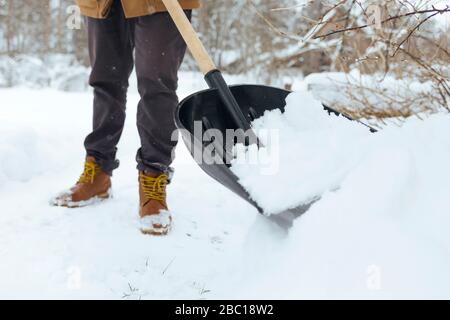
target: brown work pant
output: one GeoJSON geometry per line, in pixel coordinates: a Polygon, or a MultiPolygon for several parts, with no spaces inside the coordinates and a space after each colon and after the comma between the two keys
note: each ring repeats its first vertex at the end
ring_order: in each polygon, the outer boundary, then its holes
{"type": "MultiPolygon", "coordinates": [[[[121,6],[120,1],[116,0],[107,19],[99,19],[87,18],[90,58],[92,69],[89,82],[94,89],[94,98],[93,131],[85,139],[85,147],[88,155],[95,157],[102,169],[110,174],[120,164],[116,158],[117,146],[124,128],[128,79],[135,64],[140,98],[137,114],[137,126],[141,142],[141,146],[136,157],[139,170],[155,172],[171,172],[172,154],[177,142],[170,139],[175,129],[174,112],[178,103],[176,92],[178,79],[177,74],[186,51],[186,46],[168,13],[159,13],[142,17],[126,19],[121,6]]],[[[191,12],[187,10],[186,14],[190,18],[191,12]]]]}

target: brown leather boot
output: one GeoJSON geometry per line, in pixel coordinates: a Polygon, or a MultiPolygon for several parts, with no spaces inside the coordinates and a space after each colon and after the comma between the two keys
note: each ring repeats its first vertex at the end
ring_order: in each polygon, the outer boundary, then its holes
{"type": "Polygon", "coordinates": [[[85,164],[84,171],[76,185],[66,192],[64,192],[59,195],[52,201],[53,205],[71,208],[75,208],[84,207],[109,198],[111,197],[111,177],[103,171],[98,165],[94,157],[87,157],[85,164]]]}
{"type": "Polygon", "coordinates": [[[146,172],[139,172],[139,179],[140,209],[139,213],[141,218],[141,230],[144,234],[155,235],[167,235],[170,230],[172,222],[172,218],[167,206],[166,197],[166,188],[168,184],[168,176],[165,174],[154,174],[146,172]]]}

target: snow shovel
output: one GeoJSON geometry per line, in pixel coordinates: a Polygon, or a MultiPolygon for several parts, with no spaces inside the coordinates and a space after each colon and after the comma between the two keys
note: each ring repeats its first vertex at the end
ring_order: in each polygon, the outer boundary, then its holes
{"type": "MultiPolygon", "coordinates": [[[[237,130],[241,129],[248,133],[246,143],[259,143],[251,127],[250,122],[261,116],[267,111],[278,109],[284,110],[286,104],[285,100],[290,91],[277,88],[259,85],[239,85],[229,87],[212,60],[177,0],[162,0],[201,70],[210,89],[193,94],[182,101],[177,108],[175,115],[176,124],[182,135],[183,139],[191,154],[203,171],[224,186],[252,205],[263,215],[264,210],[253,200],[249,194],[239,183],[238,177],[230,169],[229,161],[217,161],[217,159],[224,159],[231,154],[233,146],[219,141],[214,137],[205,137],[202,133],[211,130],[218,130],[225,138],[227,129],[237,130]],[[203,151],[214,145],[214,153],[203,151]],[[197,130],[200,123],[201,130],[197,130]]],[[[299,207],[268,217],[286,230],[292,226],[294,220],[308,210],[319,198],[319,197],[299,207]]],[[[324,111],[338,115],[337,111],[324,106],[324,111]]]]}

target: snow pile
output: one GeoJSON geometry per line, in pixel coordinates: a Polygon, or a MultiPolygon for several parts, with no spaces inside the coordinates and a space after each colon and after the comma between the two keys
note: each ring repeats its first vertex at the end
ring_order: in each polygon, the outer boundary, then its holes
{"type": "Polygon", "coordinates": [[[53,168],[62,166],[69,156],[73,154],[72,150],[62,151],[66,142],[58,139],[40,128],[32,127],[22,124],[14,124],[3,119],[0,113],[0,190],[9,183],[14,182],[27,182],[46,171],[52,170],[53,168]]]}
{"type": "MultiPolygon", "coordinates": [[[[293,196],[296,191],[300,200],[309,186],[316,191],[329,184],[328,189],[306,214],[297,220],[287,237],[281,237],[272,230],[256,225],[247,253],[259,252],[245,260],[250,269],[241,276],[246,285],[240,296],[247,298],[410,298],[450,298],[450,292],[450,205],[448,197],[450,193],[450,114],[436,114],[423,121],[412,117],[401,127],[389,127],[378,133],[366,135],[356,128],[344,129],[345,124],[333,126],[323,119],[315,126],[298,125],[299,131],[315,141],[308,145],[301,141],[291,144],[287,156],[282,154],[279,174],[272,176],[251,178],[257,172],[250,167],[236,166],[235,170],[242,178],[242,182],[259,202],[272,208],[282,208],[271,203],[278,201],[290,204],[298,202],[293,196]],[[336,134],[336,138],[324,139],[323,127],[336,134]],[[304,151],[310,151],[314,153],[308,164],[304,151]],[[341,151],[345,138],[349,138],[347,149],[341,151]],[[309,180],[301,180],[309,169],[309,180]],[[327,155],[326,149],[333,146],[332,141],[337,142],[327,155]],[[289,166],[289,176],[284,170],[284,165],[289,166]],[[334,175],[331,162],[337,171],[334,175]]],[[[265,123],[281,126],[280,145],[287,141],[283,136],[285,132],[293,135],[292,128],[304,113],[293,114],[293,107],[304,108],[306,97],[297,93],[289,97],[286,117],[276,112],[268,114],[254,124],[259,127],[265,123]]],[[[309,110],[304,112],[318,120],[309,110]]]]}
{"type": "Polygon", "coordinates": [[[254,121],[253,126],[256,132],[265,132],[259,136],[266,148],[258,149],[255,145],[248,148],[238,145],[235,150],[236,157],[232,164],[232,170],[240,179],[240,183],[248,190],[255,201],[264,208],[266,213],[277,213],[307,203],[327,191],[339,188],[341,182],[361,158],[365,143],[370,139],[371,134],[368,128],[356,122],[351,122],[346,118],[327,114],[319,101],[315,100],[311,93],[304,91],[299,91],[288,96],[286,110],[283,114],[278,110],[266,112],[264,116],[254,121]],[[248,161],[254,158],[258,161],[248,161]]]}
{"type": "Polygon", "coordinates": [[[0,127],[0,189],[6,182],[15,181],[26,181],[30,177],[39,173],[45,161],[44,154],[41,146],[34,130],[29,128],[16,126],[3,121],[0,127]]]}
{"type": "Polygon", "coordinates": [[[26,182],[45,172],[66,166],[66,162],[79,155],[79,151],[84,151],[81,147],[83,139],[79,137],[88,132],[90,125],[89,114],[83,116],[88,120],[81,119],[79,114],[89,112],[92,108],[92,98],[83,94],[60,92],[50,89],[38,90],[17,89],[0,89],[3,104],[0,110],[0,191],[6,185],[13,182],[26,182]],[[75,119],[83,120],[77,123],[75,119]]]}

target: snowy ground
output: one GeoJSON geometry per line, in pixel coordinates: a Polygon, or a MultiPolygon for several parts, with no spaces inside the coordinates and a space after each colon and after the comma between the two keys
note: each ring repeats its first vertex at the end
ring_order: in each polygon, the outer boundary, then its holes
{"type": "MultiPolygon", "coordinates": [[[[132,90],[129,99],[127,126],[121,143],[119,156],[122,164],[114,177],[114,199],[94,207],[74,210],[51,207],[47,203],[54,194],[75,182],[82,169],[84,153],[82,146],[83,138],[90,128],[91,108],[91,95],[59,92],[48,90],[8,89],[1,91],[0,126],[0,298],[121,298],[131,294],[131,298],[209,298],[220,294],[223,288],[224,279],[228,277],[234,265],[248,229],[255,218],[255,211],[245,203],[240,201],[200,171],[181,144],[175,165],[177,172],[169,193],[169,202],[176,218],[176,223],[172,234],[167,239],[142,236],[138,230],[138,209],[137,176],[134,159],[138,138],[134,123],[138,95],[132,90]]],[[[183,96],[192,91],[191,82],[188,78],[179,93],[183,96]]],[[[196,87],[203,85],[200,77],[196,87]]]]}
{"type": "MultiPolygon", "coordinates": [[[[114,199],[90,208],[72,210],[48,206],[48,201],[55,193],[75,182],[82,169],[84,153],[82,142],[90,128],[91,98],[90,93],[64,93],[51,90],[1,89],[0,97],[0,298],[83,298],[141,299],[289,298],[450,298],[450,240],[448,231],[450,227],[449,180],[450,142],[447,115],[436,116],[424,122],[413,120],[404,129],[392,128],[387,130],[343,182],[340,190],[329,193],[302,218],[287,235],[256,214],[255,210],[201,172],[180,143],[175,165],[176,175],[169,191],[169,202],[175,217],[175,229],[166,239],[142,236],[138,230],[137,174],[134,161],[138,140],[135,124],[135,114],[138,97],[134,88],[130,93],[126,128],[119,148],[120,168],[114,175],[114,199]]],[[[201,77],[183,73],[180,82],[180,95],[184,96],[204,87],[201,77]]]]}

